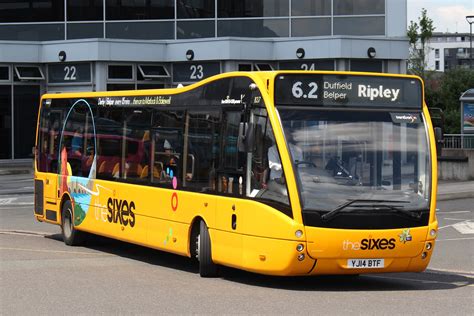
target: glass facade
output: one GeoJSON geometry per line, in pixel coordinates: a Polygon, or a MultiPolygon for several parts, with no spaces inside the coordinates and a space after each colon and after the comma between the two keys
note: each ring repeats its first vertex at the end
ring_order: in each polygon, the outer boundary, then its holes
{"type": "Polygon", "coordinates": [[[92,38],[109,38],[149,40],[230,37],[298,37],[344,35],[371,36],[385,35],[385,0],[203,0],[57,0],[5,0],[0,2],[0,40],[15,40],[38,41],[92,38]]]}
{"type": "Polygon", "coordinates": [[[14,71],[12,66],[0,66],[0,137],[1,141],[0,152],[0,160],[32,158],[32,149],[34,145],[34,137],[35,137],[38,102],[40,98],[40,84],[38,80],[26,80],[21,82],[13,80],[12,72],[14,71]]]}

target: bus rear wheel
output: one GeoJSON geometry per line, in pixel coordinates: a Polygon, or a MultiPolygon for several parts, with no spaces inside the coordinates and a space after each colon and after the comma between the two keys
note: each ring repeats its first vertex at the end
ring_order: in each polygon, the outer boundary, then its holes
{"type": "Polygon", "coordinates": [[[216,264],[212,261],[211,250],[211,242],[209,233],[208,228],[204,221],[200,221],[199,232],[196,239],[196,256],[199,262],[199,272],[201,277],[216,277],[218,274],[218,268],[216,264]]]}
{"type": "Polygon", "coordinates": [[[66,200],[63,205],[61,216],[61,224],[62,234],[63,240],[66,245],[73,246],[81,244],[84,238],[83,234],[75,229],[74,225],[72,204],[70,200],[66,200]]]}

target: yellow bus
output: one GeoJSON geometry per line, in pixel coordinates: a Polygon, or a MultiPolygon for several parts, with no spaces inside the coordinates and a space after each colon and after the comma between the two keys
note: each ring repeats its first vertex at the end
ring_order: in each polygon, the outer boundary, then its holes
{"type": "Polygon", "coordinates": [[[60,225],[66,245],[78,245],[86,234],[92,233],[197,259],[201,277],[216,276],[220,265],[271,275],[357,274],[391,272],[423,271],[430,261],[437,233],[436,204],[437,176],[435,136],[423,93],[423,82],[416,76],[364,73],[309,71],[274,71],[270,72],[237,72],[221,74],[189,86],[173,89],[52,94],[43,95],[39,110],[35,162],[35,216],[38,221],[60,225]]]}

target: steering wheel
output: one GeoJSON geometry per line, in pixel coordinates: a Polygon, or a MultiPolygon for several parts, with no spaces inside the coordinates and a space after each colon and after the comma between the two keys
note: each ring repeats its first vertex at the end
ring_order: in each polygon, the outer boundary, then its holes
{"type": "Polygon", "coordinates": [[[314,163],[310,161],[298,161],[295,163],[298,168],[301,165],[308,165],[312,167],[316,168],[316,167],[315,163],[314,163]]]}

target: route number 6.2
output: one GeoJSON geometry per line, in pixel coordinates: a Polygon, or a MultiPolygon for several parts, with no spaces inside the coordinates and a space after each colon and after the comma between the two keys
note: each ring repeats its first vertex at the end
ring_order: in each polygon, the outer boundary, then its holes
{"type": "Polygon", "coordinates": [[[64,69],[65,74],[64,76],[64,80],[67,81],[73,81],[77,79],[76,74],[76,67],[74,66],[65,66],[64,69]]]}
{"type": "Polygon", "coordinates": [[[316,82],[309,82],[307,85],[310,89],[308,93],[306,94],[303,89],[303,83],[300,81],[298,81],[293,84],[292,89],[292,93],[293,97],[298,99],[301,98],[317,99],[318,97],[316,93],[318,89],[318,86],[316,82]]]}

